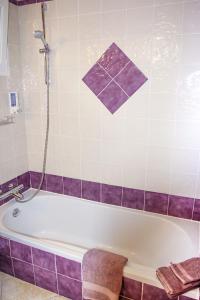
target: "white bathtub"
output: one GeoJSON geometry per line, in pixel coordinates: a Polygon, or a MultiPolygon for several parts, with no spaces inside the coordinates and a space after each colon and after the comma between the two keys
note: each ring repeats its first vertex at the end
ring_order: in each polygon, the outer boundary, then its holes
{"type": "MultiPolygon", "coordinates": [[[[40,192],[40,194],[31,201],[23,204],[17,203],[13,200],[5,205],[0,207],[0,235],[56,254],[77,261],[81,261],[84,254],[88,248],[94,247],[98,247],[125,255],[129,259],[128,264],[124,270],[124,276],[159,287],[161,286],[155,275],[156,268],[160,266],[167,265],[171,262],[178,262],[194,256],[199,255],[199,237],[200,227],[198,222],[186,220],[123,208],[72,197],[46,192],[40,192]],[[13,217],[13,210],[18,207],[20,210],[18,217],[13,217]]],[[[198,292],[196,290],[188,293],[189,297],[198,299],[198,292]]],[[[29,190],[26,194],[27,196],[33,191],[29,190]]]]}

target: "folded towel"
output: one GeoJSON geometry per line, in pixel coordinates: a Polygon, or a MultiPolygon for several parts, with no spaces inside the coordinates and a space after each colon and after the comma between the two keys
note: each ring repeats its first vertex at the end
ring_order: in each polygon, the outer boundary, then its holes
{"type": "Polygon", "coordinates": [[[93,300],[118,300],[121,288],[122,282],[123,268],[128,259],[122,256],[105,251],[97,249],[91,249],[84,255],[83,259],[82,268],[83,290],[83,298],[93,300]]]}
{"type": "Polygon", "coordinates": [[[188,291],[200,286],[200,281],[193,282],[185,284],[182,283],[176,276],[173,272],[171,268],[172,267],[162,267],[158,269],[157,268],[156,274],[158,278],[163,286],[169,298],[171,299],[175,298],[180,295],[188,291]]]}
{"type": "Polygon", "coordinates": [[[174,273],[183,284],[192,283],[190,282],[200,281],[200,257],[194,257],[196,258],[192,258],[180,263],[175,264],[171,264],[171,268],[174,273]]]}

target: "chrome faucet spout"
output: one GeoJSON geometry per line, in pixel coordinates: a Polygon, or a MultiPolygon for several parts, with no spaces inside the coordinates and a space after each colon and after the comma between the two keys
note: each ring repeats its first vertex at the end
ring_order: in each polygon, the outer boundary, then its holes
{"type": "Polygon", "coordinates": [[[15,192],[11,194],[15,199],[16,200],[17,199],[21,200],[24,199],[24,195],[19,192],[15,192]]]}

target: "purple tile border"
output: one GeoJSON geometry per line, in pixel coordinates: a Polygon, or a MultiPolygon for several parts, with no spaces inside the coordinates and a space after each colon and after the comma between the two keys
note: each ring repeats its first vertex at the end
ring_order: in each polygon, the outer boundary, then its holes
{"type": "Polygon", "coordinates": [[[145,194],[146,193],[142,190],[127,188],[123,188],[122,206],[129,208],[137,209],[142,210],[144,209],[145,194]]]}
{"type": "MultiPolygon", "coordinates": [[[[123,187],[82,180],[78,179],[68,178],[56,175],[46,174],[43,182],[42,189],[53,192],[90,200],[124,207],[132,209],[142,210],[186,219],[191,219],[196,221],[200,221],[200,199],[189,198],[187,197],[170,195],[166,194],[123,187]]],[[[41,176],[41,173],[37,172],[29,171],[1,185],[0,187],[5,193],[8,189],[8,186],[11,182],[15,186],[21,183],[25,185],[25,190],[29,188],[29,187],[38,188],[41,176]]],[[[11,199],[7,199],[0,202],[1,205],[11,199]]]]}
{"type": "Polygon", "coordinates": [[[168,204],[168,195],[161,193],[150,192],[146,191],[145,194],[145,211],[153,212],[162,214],[166,215],[167,214],[168,204]]]}
{"type": "MultiPolygon", "coordinates": [[[[6,251],[1,252],[0,257],[0,271],[11,275],[30,283],[55,293],[69,298],[73,300],[82,300],[81,264],[81,263],[62,257],[56,255],[36,248],[29,247],[29,246],[18,242],[17,246],[15,241],[4,238],[0,236],[0,249],[6,248],[6,251]],[[24,256],[24,250],[29,248],[31,249],[31,264],[23,260],[24,256]],[[18,250],[18,255],[21,259],[14,258],[10,249],[10,245],[16,245],[18,250]],[[56,257],[56,263],[54,267],[52,265],[52,261],[55,261],[56,257]]],[[[169,300],[164,290],[135,280],[130,278],[123,277],[120,300],[124,300],[128,299],[133,300],[169,300]]],[[[182,295],[178,300],[192,300],[192,299],[182,295]]]]}
{"type": "Polygon", "coordinates": [[[122,200],[122,187],[110,185],[104,184],[102,184],[102,195],[101,202],[109,204],[121,206],[122,200]]]}
{"type": "Polygon", "coordinates": [[[87,181],[82,181],[82,198],[99,202],[100,200],[100,194],[101,184],[99,183],[87,181]]]}
{"type": "Polygon", "coordinates": [[[187,219],[192,219],[193,210],[194,206],[194,199],[190,199],[192,198],[178,196],[170,195],[169,198],[169,202],[168,215],[177,217],[181,217],[187,219]]]}

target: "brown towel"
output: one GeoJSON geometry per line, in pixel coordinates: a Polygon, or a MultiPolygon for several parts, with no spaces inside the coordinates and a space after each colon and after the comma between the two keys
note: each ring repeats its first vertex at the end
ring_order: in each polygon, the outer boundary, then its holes
{"type": "Polygon", "coordinates": [[[200,286],[200,281],[198,281],[191,283],[184,284],[176,277],[171,268],[172,267],[162,267],[158,269],[157,268],[156,274],[158,278],[163,286],[169,298],[171,299],[175,298],[180,295],[199,286],[200,286]]]}
{"type": "Polygon", "coordinates": [[[190,282],[200,281],[200,257],[194,257],[196,258],[192,258],[180,263],[176,264],[171,264],[171,268],[174,273],[183,284],[192,283],[190,282]]]}
{"type": "Polygon", "coordinates": [[[128,259],[122,256],[105,251],[97,249],[91,249],[84,255],[83,259],[82,268],[83,290],[83,298],[93,300],[118,300],[121,288],[122,282],[123,268],[128,259]]]}

